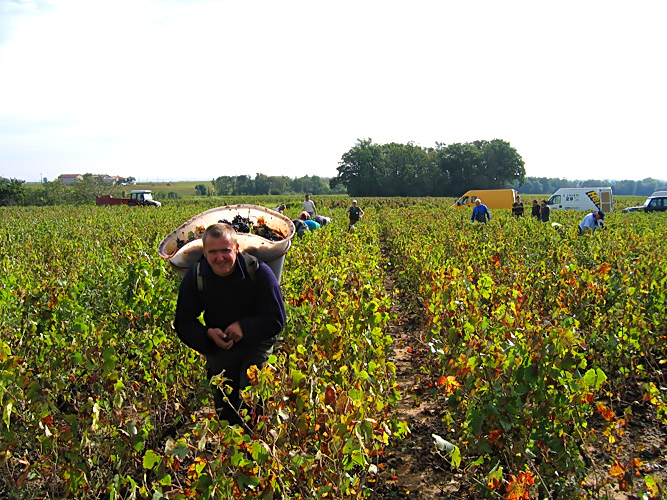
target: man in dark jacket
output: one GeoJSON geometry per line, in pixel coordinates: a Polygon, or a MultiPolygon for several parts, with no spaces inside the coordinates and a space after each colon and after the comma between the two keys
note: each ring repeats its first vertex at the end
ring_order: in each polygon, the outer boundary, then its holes
{"type": "Polygon", "coordinates": [[[538,200],[533,200],[532,203],[532,208],[531,215],[539,220],[540,214],[540,206],[537,201],[538,200]]]}
{"type": "Polygon", "coordinates": [[[204,254],[199,262],[185,276],[180,286],[176,311],[175,326],[179,338],[187,345],[205,356],[208,378],[222,373],[232,389],[227,402],[220,389],[214,387],[214,402],[220,418],[228,421],[232,424],[242,424],[238,412],[240,405],[240,391],[250,385],[247,371],[252,365],[260,367],[272,353],[277,335],[284,329],[286,318],[283,297],[276,277],[267,265],[251,256],[240,253],[235,230],[227,224],[218,223],[208,227],[202,237],[204,254]],[[203,310],[204,325],[198,319],[203,310]]]}
{"type": "Polygon", "coordinates": [[[539,215],[538,219],[543,222],[549,222],[550,220],[550,208],[546,200],[541,201],[541,206],[539,215]]]}

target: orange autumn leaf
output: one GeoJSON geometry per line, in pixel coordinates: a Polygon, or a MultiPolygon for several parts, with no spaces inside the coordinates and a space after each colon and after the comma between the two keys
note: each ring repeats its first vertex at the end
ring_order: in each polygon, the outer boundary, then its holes
{"type": "Polygon", "coordinates": [[[332,386],[328,386],[326,389],[325,394],[325,403],[328,405],[333,407],[336,401],[336,394],[335,390],[332,386]]]}
{"type": "Polygon", "coordinates": [[[247,370],[247,375],[250,383],[253,387],[259,383],[259,368],[255,365],[251,365],[247,370]]]}
{"type": "Polygon", "coordinates": [[[606,421],[610,421],[614,419],[615,416],[613,411],[605,405],[602,403],[598,402],[597,405],[597,409],[598,411],[603,417],[606,421]]]}
{"type": "Polygon", "coordinates": [[[457,381],[455,377],[450,375],[446,377],[445,376],[441,376],[438,381],[437,385],[441,387],[445,387],[445,393],[448,395],[453,393],[457,388],[462,385],[457,381]]]}
{"type": "Polygon", "coordinates": [[[609,474],[613,477],[619,477],[624,475],[625,471],[621,465],[616,461],[610,468],[609,474]]]}
{"type": "Polygon", "coordinates": [[[507,496],[507,500],[526,500],[530,499],[530,485],[534,484],[535,479],[531,471],[525,472],[521,471],[517,477],[511,474],[510,476],[510,480],[506,488],[507,496]]]}

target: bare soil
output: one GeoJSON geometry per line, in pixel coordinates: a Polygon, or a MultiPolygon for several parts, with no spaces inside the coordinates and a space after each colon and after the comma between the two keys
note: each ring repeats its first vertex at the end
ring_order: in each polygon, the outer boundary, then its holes
{"type": "MultiPolygon", "coordinates": [[[[422,332],[418,316],[407,297],[394,297],[392,314],[397,318],[389,328],[389,332],[395,338],[392,359],[397,368],[397,382],[403,395],[392,416],[409,424],[410,434],[406,439],[387,449],[379,483],[374,495],[374,499],[431,499],[446,498],[470,500],[480,497],[471,478],[450,469],[436,452],[432,434],[444,435],[441,418],[442,409],[429,390],[428,381],[420,378],[420,365],[429,355],[427,347],[420,340],[422,332]]],[[[585,485],[588,494],[586,498],[616,500],[667,498],[667,490],[663,486],[656,496],[651,496],[644,479],[648,474],[667,485],[667,428],[660,422],[654,406],[643,399],[639,381],[627,386],[622,401],[605,401],[618,417],[629,408],[622,436],[616,436],[617,442],[612,446],[602,431],[607,423],[597,414],[588,424],[598,431],[598,442],[584,449],[590,472],[585,485]],[[626,470],[625,475],[611,477],[610,470],[615,462],[626,470]]],[[[386,283],[387,290],[394,291],[396,285],[389,273],[386,283]]],[[[552,492],[550,498],[563,498],[556,492],[552,492]]],[[[667,385],[661,380],[655,380],[659,387],[667,385]]],[[[501,489],[494,497],[503,498],[501,489]]],[[[538,498],[536,490],[531,498],[538,498]]],[[[662,375],[657,373],[657,379],[662,379],[662,375]]]]}

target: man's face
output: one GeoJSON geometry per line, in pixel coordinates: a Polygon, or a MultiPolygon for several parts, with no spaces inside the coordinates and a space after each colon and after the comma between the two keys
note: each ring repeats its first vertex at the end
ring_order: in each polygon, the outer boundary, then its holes
{"type": "Polygon", "coordinates": [[[219,237],[207,237],[204,249],[204,254],[209,264],[217,276],[224,277],[229,275],[234,271],[238,249],[238,243],[234,243],[229,235],[223,235],[219,237]]]}

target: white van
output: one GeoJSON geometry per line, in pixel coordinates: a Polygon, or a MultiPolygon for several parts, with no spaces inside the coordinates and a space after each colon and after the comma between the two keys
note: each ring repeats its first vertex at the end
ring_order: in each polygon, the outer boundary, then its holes
{"type": "Polygon", "coordinates": [[[605,214],[613,212],[613,195],[611,187],[589,187],[585,188],[560,188],[551,196],[547,202],[551,210],[566,210],[593,211],[602,210],[605,214]]]}

